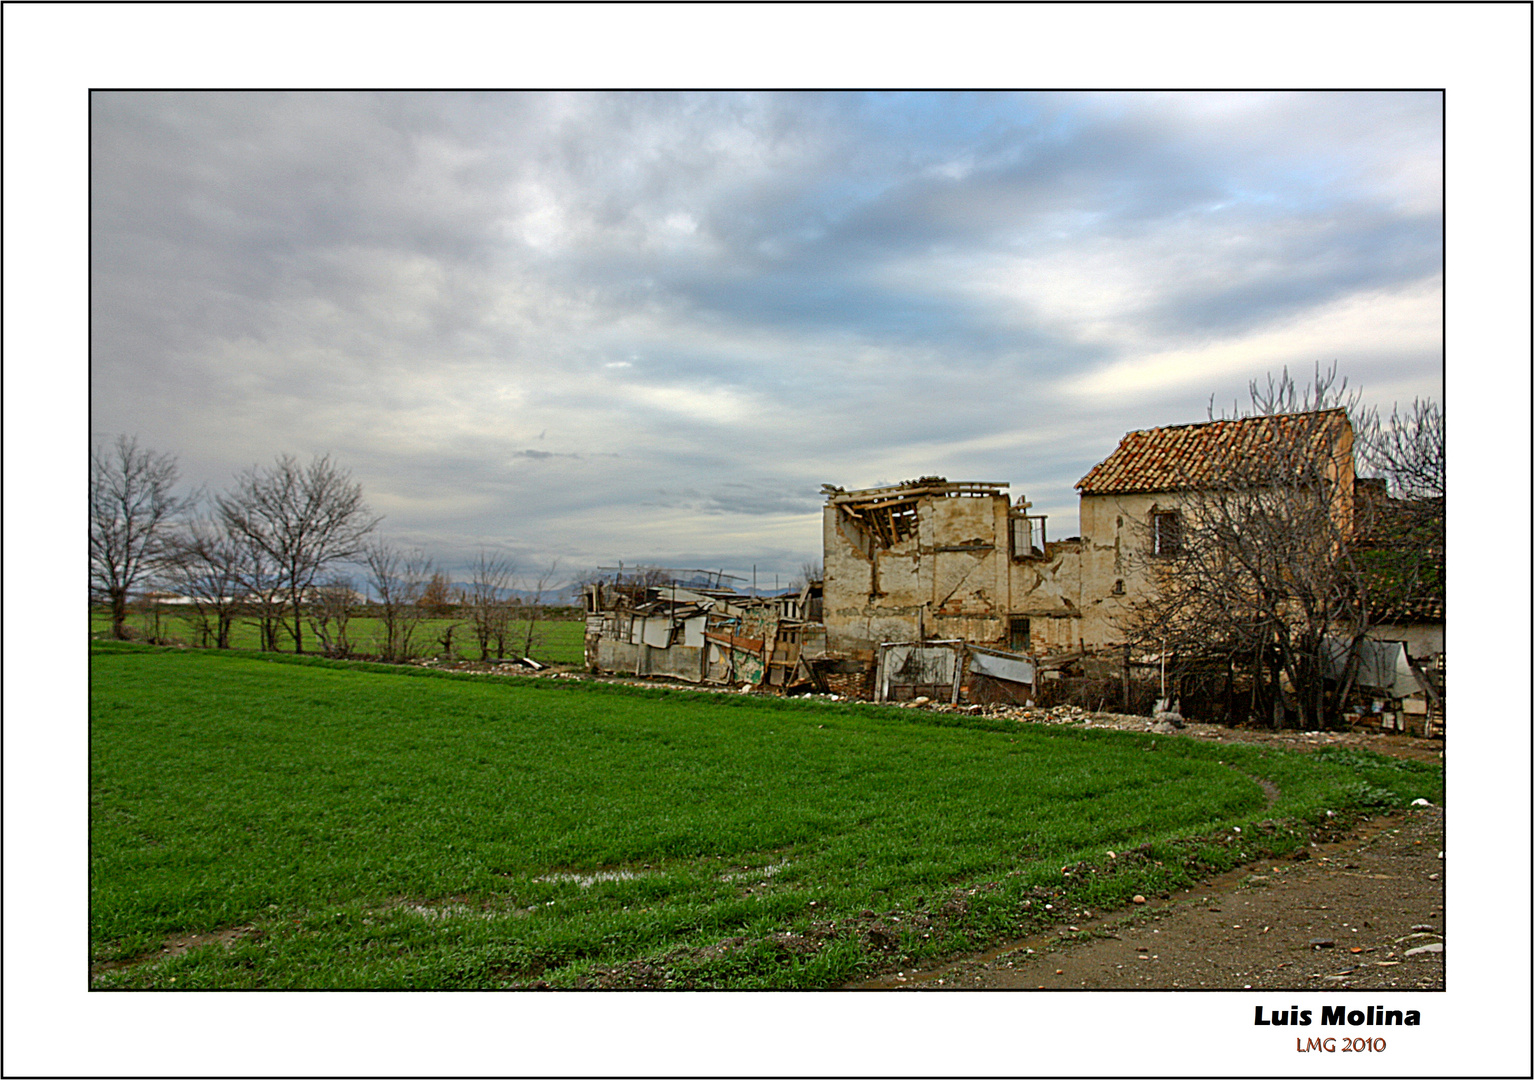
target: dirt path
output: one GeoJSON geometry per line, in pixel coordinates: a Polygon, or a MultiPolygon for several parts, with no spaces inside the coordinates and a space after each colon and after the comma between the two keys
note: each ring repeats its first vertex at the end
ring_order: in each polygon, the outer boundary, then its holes
{"type": "Polygon", "coordinates": [[[1295,857],[1256,863],[1167,899],[1157,898],[1129,912],[1073,924],[1073,929],[1020,941],[934,970],[902,973],[857,984],[857,989],[1377,989],[1444,989],[1443,914],[1443,809],[1418,807],[1368,822],[1341,842],[1314,846],[1295,857]]]}

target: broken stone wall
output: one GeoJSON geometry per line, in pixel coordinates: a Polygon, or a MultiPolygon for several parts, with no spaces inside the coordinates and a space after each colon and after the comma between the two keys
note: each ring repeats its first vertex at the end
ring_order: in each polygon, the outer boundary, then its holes
{"type": "MultiPolygon", "coordinates": [[[[823,520],[825,571],[824,614],[828,652],[870,658],[878,642],[941,638],[1001,643],[1006,637],[1010,580],[1007,494],[999,491],[976,494],[924,494],[913,499],[914,527],[903,525],[904,534],[883,533],[860,525],[858,519],[833,500],[826,504],[823,520]]],[[[891,489],[861,501],[873,505],[900,498],[899,489],[891,489]]]]}

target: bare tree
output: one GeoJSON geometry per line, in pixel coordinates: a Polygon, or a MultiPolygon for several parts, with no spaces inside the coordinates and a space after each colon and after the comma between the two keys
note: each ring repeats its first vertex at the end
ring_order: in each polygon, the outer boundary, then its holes
{"type": "Polygon", "coordinates": [[[248,621],[254,623],[258,629],[261,651],[278,652],[283,625],[283,617],[287,604],[280,567],[267,551],[244,536],[233,536],[239,555],[238,563],[241,587],[241,611],[248,621]]]}
{"type": "Polygon", "coordinates": [[[325,656],[344,659],[352,654],[353,644],[349,635],[350,620],[357,597],[351,579],[337,574],[322,582],[315,591],[313,601],[310,606],[309,624],[325,656]]]}
{"type": "Polygon", "coordinates": [[[378,522],[362,500],[361,487],[326,456],[316,456],[306,469],[289,455],[280,456],[272,468],[253,467],[238,476],[234,490],[216,500],[225,529],[265,555],[275,567],[290,621],[284,623],[299,654],[303,652],[303,608],[307,601],[306,593],[325,570],[338,562],[355,558],[378,522]]]}
{"type": "Polygon", "coordinates": [[[233,622],[241,607],[246,575],[244,548],[214,521],[195,521],[175,535],[166,564],[167,581],[176,592],[191,600],[186,613],[200,635],[203,647],[229,648],[233,622]]]}
{"type": "Polygon", "coordinates": [[[525,623],[522,656],[531,658],[535,645],[541,647],[544,639],[543,626],[543,598],[553,585],[558,569],[557,557],[533,580],[531,588],[523,591],[531,593],[531,600],[522,605],[522,613],[525,623]]]}
{"type": "Polygon", "coordinates": [[[419,550],[403,551],[385,542],[376,541],[367,545],[360,557],[366,570],[368,584],[376,600],[378,614],[383,623],[382,636],[377,642],[380,658],[388,662],[405,661],[412,656],[414,635],[426,611],[419,602],[433,573],[430,560],[419,550]]]}
{"type": "Polygon", "coordinates": [[[1341,647],[1349,658],[1344,682],[1351,682],[1356,645],[1372,625],[1369,591],[1353,547],[1354,462],[1352,428],[1346,417],[1345,383],[1320,370],[1310,387],[1297,387],[1287,372],[1264,387],[1251,385],[1252,415],[1283,418],[1259,444],[1225,451],[1198,488],[1176,492],[1174,512],[1158,513],[1142,526],[1146,533],[1137,569],[1152,586],[1132,606],[1122,626],[1131,645],[1167,656],[1224,660],[1234,668],[1250,666],[1256,705],[1264,711],[1280,699],[1289,701],[1306,727],[1322,727],[1341,704],[1341,695],[1327,696],[1327,685],[1341,647]]]}
{"type": "Polygon", "coordinates": [[[191,502],[174,494],[179,469],[173,456],[139,447],[135,437],[120,435],[111,445],[98,447],[90,457],[90,579],[92,594],[110,604],[113,637],[125,638],[124,623],[130,594],[161,566],[171,525],[191,502]]]}
{"type": "Polygon", "coordinates": [[[482,550],[471,569],[470,587],[462,597],[462,606],[468,615],[482,660],[489,660],[494,644],[496,659],[504,659],[508,625],[511,613],[508,595],[514,579],[514,567],[505,557],[482,550]]]}
{"type": "Polygon", "coordinates": [[[1393,409],[1389,419],[1373,418],[1370,424],[1360,426],[1360,460],[1375,473],[1388,481],[1393,497],[1410,500],[1443,499],[1446,493],[1445,432],[1442,408],[1435,400],[1416,399],[1404,414],[1398,406],[1393,409]]]}
{"type": "Polygon", "coordinates": [[[1433,611],[1441,613],[1445,595],[1446,547],[1445,515],[1446,499],[1445,432],[1442,408],[1436,401],[1417,399],[1406,411],[1394,407],[1388,420],[1372,415],[1359,432],[1359,458],[1380,480],[1360,502],[1360,519],[1357,523],[1359,557],[1367,572],[1376,605],[1383,617],[1433,611]]]}
{"type": "MultiPolygon", "coordinates": [[[[1302,382],[1292,377],[1286,365],[1277,378],[1270,373],[1263,384],[1253,380],[1248,387],[1249,406],[1244,408],[1237,404],[1221,418],[1307,413],[1338,409],[1345,410],[1355,431],[1372,422],[1375,413],[1362,406],[1362,392],[1355,388],[1349,389],[1347,377],[1339,377],[1335,362],[1324,372],[1317,363],[1310,381],[1302,382]]],[[[1216,419],[1211,399],[1209,414],[1211,419],[1216,419]]]]}

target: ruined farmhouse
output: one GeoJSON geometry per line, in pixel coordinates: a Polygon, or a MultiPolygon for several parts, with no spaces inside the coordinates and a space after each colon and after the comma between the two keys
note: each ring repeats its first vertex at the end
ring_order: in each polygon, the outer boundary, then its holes
{"type": "Polygon", "coordinates": [[[1334,475],[1338,516],[1350,517],[1353,497],[1352,429],[1342,409],[1318,414],[1289,414],[1158,428],[1127,433],[1114,452],[1080,479],[1080,535],[1050,542],[1045,521],[1021,495],[1013,502],[1004,483],[951,483],[936,476],[888,487],[851,491],[827,487],[824,511],[825,617],[828,647],[835,652],[871,658],[878,642],[950,638],[1044,657],[1099,652],[1122,645],[1121,621],[1130,604],[1154,588],[1155,558],[1176,555],[1185,505],[1229,472],[1224,466],[1233,458],[1249,459],[1301,439],[1320,466],[1334,475]]]}
{"type": "MultiPolygon", "coordinates": [[[[807,584],[799,596],[764,598],[662,583],[596,584],[587,589],[587,660],[598,671],[669,675],[690,681],[787,687],[796,684],[884,700],[924,696],[948,701],[1031,701],[1036,683],[1072,665],[1097,663],[1099,670],[1123,668],[1127,696],[1126,618],[1159,588],[1158,570],[1181,550],[1185,515],[1236,476],[1264,475],[1264,483],[1283,484],[1285,467],[1324,477],[1328,514],[1338,536],[1353,536],[1354,505],[1382,493],[1354,476],[1353,433],[1345,411],[1338,409],[1155,428],[1127,433],[1112,453],[1078,481],[1080,535],[1050,540],[1047,518],[1003,482],[952,481],[936,476],[856,491],[825,484],[822,522],[823,582],[807,584]],[[1276,472],[1254,473],[1245,465],[1283,462],[1276,472]]],[[[1441,602],[1435,628],[1407,612],[1387,628],[1397,638],[1367,652],[1362,667],[1383,672],[1375,681],[1401,698],[1417,692],[1423,650],[1442,649],[1441,602]]]]}

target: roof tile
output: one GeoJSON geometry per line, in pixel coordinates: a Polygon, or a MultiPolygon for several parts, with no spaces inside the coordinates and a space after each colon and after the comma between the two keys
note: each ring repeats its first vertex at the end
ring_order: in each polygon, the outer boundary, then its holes
{"type": "Polygon", "coordinates": [[[1344,409],[1272,415],[1132,431],[1124,436],[1116,450],[1075,485],[1084,494],[1186,490],[1210,485],[1236,461],[1247,461],[1277,446],[1292,450],[1296,440],[1307,443],[1318,456],[1327,452],[1343,431],[1352,431],[1344,409]]]}

